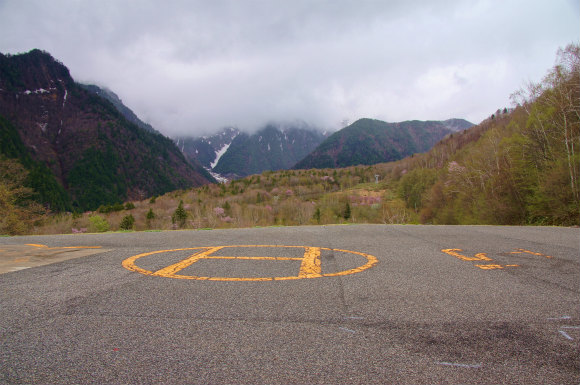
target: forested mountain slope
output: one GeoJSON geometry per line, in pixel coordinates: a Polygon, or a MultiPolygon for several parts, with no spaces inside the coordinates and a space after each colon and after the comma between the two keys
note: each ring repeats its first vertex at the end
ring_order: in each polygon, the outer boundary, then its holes
{"type": "Polygon", "coordinates": [[[390,165],[391,178],[397,181],[400,193],[409,208],[416,209],[424,223],[455,224],[523,224],[580,225],[580,49],[578,45],[570,45],[558,53],[558,63],[539,84],[532,84],[514,94],[513,98],[518,106],[513,112],[496,116],[465,132],[446,139],[435,146],[429,153],[390,165]]]}
{"type": "Polygon", "coordinates": [[[111,90],[107,88],[103,88],[96,85],[90,84],[78,84],[83,88],[111,102],[116,108],[126,119],[140,127],[152,133],[161,134],[156,130],[149,124],[142,121],[130,108],[126,106],[118,96],[111,90]]]}
{"type": "Polygon", "coordinates": [[[388,123],[383,121],[370,119],[361,119],[333,134],[325,140],[311,153],[295,165],[295,169],[348,167],[354,165],[369,165],[398,160],[415,153],[425,152],[446,135],[460,129],[469,128],[472,124],[466,121],[457,119],[446,121],[409,121],[397,123],[388,123]]]}
{"type": "Polygon", "coordinates": [[[214,180],[203,168],[190,165],[170,139],[158,134],[146,131],[128,120],[108,101],[75,83],[66,67],[47,53],[37,49],[25,54],[13,55],[0,55],[0,113],[3,131],[1,148],[11,148],[3,153],[4,157],[18,158],[26,165],[34,161],[34,166],[28,166],[33,185],[42,198],[42,203],[54,210],[70,209],[83,210],[94,209],[103,204],[108,204],[160,194],[177,189],[202,185],[214,180]],[[35,179],[54,180],[66,191],[65,195],[50,183],[48,195],[44,190],[45,183],[35,179]],[[47,171],[43,176],[35,175],[35,169],[47,171]]]}

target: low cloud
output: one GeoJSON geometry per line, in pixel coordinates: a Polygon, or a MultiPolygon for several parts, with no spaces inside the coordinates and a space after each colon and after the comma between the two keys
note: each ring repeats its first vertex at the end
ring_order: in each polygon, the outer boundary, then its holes
{"type": "Polygon", "coordinates": [[[0,1],[0,53],[15,53],[37,48],[44,49],[68,66],[77,81],[95,83],[113,90],[142,118],[167,135],[209,133],[227,125],[252,130],[269,121],[301,120],[324,128],[337,129],[343,121],[367,117],[388,120],[465,118],[477,123],[500,107],[509,106],[509,95],[528,80],[538,80],[553,65],[556,49],[576,40],[579,25],[577,4],[571,1],[479,1],[470,5],[462,1],[416,2],[335,1],[331,2],[187,1],[101,1],[97,3],[60,0],[49,1],[0,1]]]}

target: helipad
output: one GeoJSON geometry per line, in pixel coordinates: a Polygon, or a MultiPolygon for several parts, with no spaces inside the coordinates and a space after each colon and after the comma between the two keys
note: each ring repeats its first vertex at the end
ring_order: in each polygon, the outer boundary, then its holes
{"type": "MultiPolygon", "coordinates": [[[[136,255],[124,260],[122,264],[126,269],[150,276],[180,279],[218,281],[270,281],[343,276],[358,273],[370,268],[378,262],[377,258],[365,253],[347,250],[308,246],[262,245],[226,245],[228,246],[195,247],[153,251],[136,255]],[[240,261],[256,264],[257,276],[235,276],[236,273],[215,275],[209,274],[201,274],[198,270],[204,271],[203,267],[200,262],[221,263],[222,272],[240,261]],[[287,264],[283,270],[293,270],[297,273],[293,275],[260,276],[257,265],[264,261],[287,264]],[[335,260],[336,256],[341,256],[344,264],[348,265],[348,269],[337,268],[335,260]],[[323,260],[331,262],[326,265],[323,260]],[[184,269],[190,273],[184,274],[184,269]]],[[[208,268],[205,271],[216,271],[208,268]]],[[[231,267],[230,271],[237,271],[231,267]]]]}

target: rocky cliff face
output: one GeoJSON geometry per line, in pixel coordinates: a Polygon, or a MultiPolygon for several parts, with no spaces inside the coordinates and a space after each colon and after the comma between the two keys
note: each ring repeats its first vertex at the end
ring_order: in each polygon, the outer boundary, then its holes
{"type": "Polygon", "coordinates": [[[110,102],[78,85],[71,77],[68,69],[45,52],[34,50],[25,54],[10,56],[0,54],[0,114],[16,128],[25,147],[34,159],[45,164],[70,194],[77,209],[94,209],[100,205],[131,199],[137,199],[177,189],[210,183],[213,179],[201,166],[189,164],[171,140],[161,135],[146,131],[126,119],[110,102]]]}
{"type": "Polygon", "coordinates": [[[322,132],[305,124],[293,124],[289,125],[275,124],[270,124],[252,135],[242,133],[236,137],[212,170],[229,178],[237,178],[260,173],[267,170],[289,169],[299,160],[305,156],[324,140],[325,136],[322,132]]]}
{"type": "Polygon", "coordinates": [[[232,142],[240,133],[238,129],[232,127],[228,127],[215,134],[209,136],[197,137],[192,137],[182,136],[174,139],[176,144],[189,161],[197,161],[205,167],[212,170],[216,165],[221,157],[228,149],[232,142]]]}
{"type": "Polygon", "coordinates": [[[253,174],[257,174],[267,170],[273,170],[288,169],[314,149],[326,136],[319,130],[304,123],[298,122],[293,124],[270,123],[253,134],[244,133],[234,128],[227,128],[211,136],[199,137],[179,137],[175,139],[176,144],[189,160],[197,160],[206,168],[228,179],[234,179],[253,174]]]}

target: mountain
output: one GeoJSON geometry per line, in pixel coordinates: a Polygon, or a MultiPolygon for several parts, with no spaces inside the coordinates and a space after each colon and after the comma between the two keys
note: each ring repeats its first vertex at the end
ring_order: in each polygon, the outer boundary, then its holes
{"type": "Polygon", "coordinates": [[[398,160],[410,155],[427,151],[437,142],[450,133],[470,127],[473,125],[465,120],[457,119],[442,121],[408,121],[397,123],[388,123],[383,121],[370,119],[361,119],[330,136],[313,151],[295,165],[293,169],[326,168],[336,168],[357,165],[367,165],[398,160]]]}
{"type": "Polygon", "coordinates": [[[197,161],[203,166],[208,169],[213,169],[221,156],[225,153],[234,139],[240,133],[238,129],[232,127],[228,127],[213,135],[201,137],[188,137],[184,136],[175,138],[174,140],[177,146],[189,161],[197,161]]]}
{"type": "Polygon", "coordinates": [[[219,159],[212,171],[233,179],[253,174],[257,174],[267,170],[273,170],[288,169],[314,149],[325,137],[322,132],[305,124],[296,123],[291,125],[275,124],[269,124],[259,131],[253,134],[241,133],[235,137],[225,152],[219,159]]]}
{"type": "Polygon", "coordinates": [[[161,134],[156,130],[149,124],[144,122],[140,119],[137,116],[130,108],[123,104],[122,100],[115,93],[109,89],[90,84],[78,84],[83,88],[97,95],[106,99],[112,103],[115,107],[126,119],[140,127],[152,133],[161,134]]]}
{"type": "Polygon", "coordinates": [[[474,126],[474,124],[466,120],[462,119],[458,119],[454,118],[456,119],[449,119],[441,122],[443,125],[452,131],[457,132],[461,131],[466,130],[474,126]]]}
{"type": "MultiPolygon", "coordinates": [[[[170,139],[142,128],[130,121],[108,100],[82,87],[72,79],[68,69],[49,54],[39,50],[33,50],[28,53],[16,55],[0,55],[0,112],[2,128],[0,148],[4,156],[19,159],[30,170],[35,168],[41,171],[36,184],[42,197],[43,187],[42,179],[53,180],[64,190],[64,195],[59,198],[69,202],[63,206],[79,210],[92,210],[103,204],[111,204],[130,199],[140,199],[178,189],[210,183],[215,180],[199,165],[191,165],[170,139]]],[[[53,209],[63,209],[62,205],[46,197],[41,202],[53,209]]]]}

